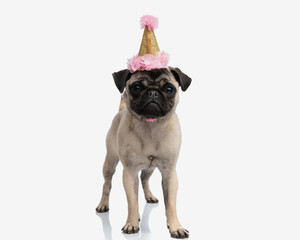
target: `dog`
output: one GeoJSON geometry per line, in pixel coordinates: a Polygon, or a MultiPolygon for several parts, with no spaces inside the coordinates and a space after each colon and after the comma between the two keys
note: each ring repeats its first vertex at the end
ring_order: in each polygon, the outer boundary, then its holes
{"type": "Polygon", "coordinates": [[[149,203],[157,203],[158,199],[153,195],[149,187],[149,179],[156,167],[160,170],[162,177],[162,184],[166,214],[167,224],[172,238],[185,238],[189,237],[189,232],[181,226],[177,217],[176,208],[176,198],[178,185],[176,171],[176,164],[178,157],[181,144],[181,132],[178,118],[175,112],[179,99],[179,87],[185,92],[191,83],[191,79],[178,68],[167,67],[169,68],[154,69],[150,71],[137,71],[133,73],[126,69],[112,74],[119,92],[123,93],[119,111],[114,118],[107,135],[106,142],[107,152],[103,168],[104,183],[101,201],[95,211],[102,213],[109,211],[109,199],[112,177],[115,171],[117,165],[120,159],[123,166],[123,183],[126,193],[128,204],[128,217],[126,223],[122,229],[123,233],[135,233],[139,231],[138,193],[138,173],[141,171],[140,177],[146,201],[149,203]]]}

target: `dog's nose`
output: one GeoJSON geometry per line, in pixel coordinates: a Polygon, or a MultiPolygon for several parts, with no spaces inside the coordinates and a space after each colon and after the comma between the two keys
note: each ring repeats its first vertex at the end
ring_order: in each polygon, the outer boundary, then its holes
{"type": "Polygon", "coordinates": [[[149,97],[156,98],[160,95],[158,91],[156,90],[148,90],[148,92],[147,92],[149,97]]]}

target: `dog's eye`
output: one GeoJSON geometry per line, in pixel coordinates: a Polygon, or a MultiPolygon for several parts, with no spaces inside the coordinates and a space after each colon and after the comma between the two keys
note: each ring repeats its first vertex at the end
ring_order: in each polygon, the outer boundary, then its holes
{"type": "Polygon", "coordinates": [[[143,86],[142,85],[141,83],[135,83],[131,85],[131,89],[133,92],[137,92],[136,93],[141,91],[143,86]]]}
{"type": "Polygon", "coordinates": [[[168,94],[173,94],[175,90],[174,91],[174,87],[170,85],[166,85],[164,88],[165,92],[168,94]]]}

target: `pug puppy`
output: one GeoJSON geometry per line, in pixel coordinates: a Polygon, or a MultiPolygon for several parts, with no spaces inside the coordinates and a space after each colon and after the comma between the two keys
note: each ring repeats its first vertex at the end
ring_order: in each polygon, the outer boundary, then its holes
{"type": "Polygon", "coordinates": [[[113,73],[115,83],[120,92],[123,93],[119,111],[113,120],[111,127],[108,132],[106,140],[107,153],[103,167],[103,174],[105,181],[103,187],[102,197],[96,211],[101,213],[109,211],[109,199],[112,177],[115,171],[117,165],[120,159],[123,166],[123,183],[126,193],[128,204],[128,215],[126,223],[122,229],[123,233],[135,233],[139,231],[138,193],[138,173],[141,171],[140,177],[146,201],[149,203],[157,203],[158,199],[153,195],[149,187],[149,179],[156,167],[160,170],[162,177],[162,184],[167,222],[171,237],[177,238],[185,238],[189,237],[189,232],[181,226],[177,217],[176,208],[177,183],[176,164],[181,144],[181,133],[179,121],[175,110],[179,100],[179,86],[185,92],[191,83],[191,79],[179,69],[170,67],[163,69],[156,69],[149,71],[137,71],[131,74],[128,69],[113,73]]]}

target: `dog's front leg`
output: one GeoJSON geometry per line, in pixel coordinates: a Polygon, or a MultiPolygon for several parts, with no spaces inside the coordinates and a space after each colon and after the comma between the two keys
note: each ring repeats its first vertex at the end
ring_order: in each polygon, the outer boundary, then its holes
{"type": "Polygon", "coordinates": [[[139,231],[139,222],[138,201],[138,171],[130,169],[124,167],[123,174],[123,183],[126,193],[127,200],[128,204],[128,217],[125,226],[121,230],[125,233],[135,233],[139,231]]]}
{"type": "Polygon", "coordinates": [[[178,184],[177,176],[175,167],[172,169],[165,170],[167,169],[161,170],[162,174],[162,183],[164,198],[166,213],[167,221],[167,225],[171,234],[171,237],[176,238],[185,238],[189,237],[189,232],[181,226],[177,217],[176,206],[176,198],[177,194],[178,184]]]}

